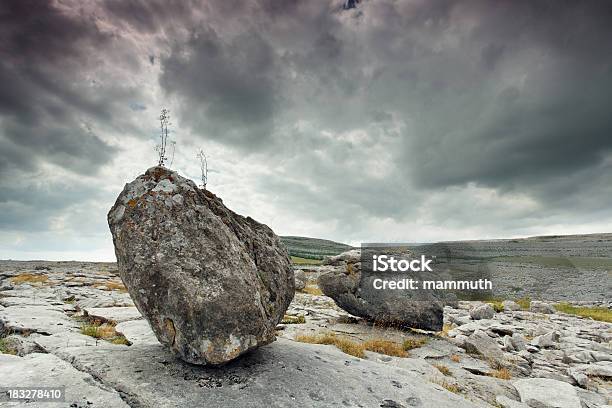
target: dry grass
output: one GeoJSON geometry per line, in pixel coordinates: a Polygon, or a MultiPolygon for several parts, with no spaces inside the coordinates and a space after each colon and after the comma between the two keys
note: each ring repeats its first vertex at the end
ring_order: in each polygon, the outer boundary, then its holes
{"type": "Polygon", "coordinates": [[[515,302],[524,310],[529,310],[530,305],[531,301],[530,298],[526,297],[515,300],[515,302]]]}
{"type": "Polygon", "coordinates": [[[391,356],[401,357],[405,357],[409,356],[401,344],[391,341],[379,339],[374,339],[366,341],[362,346],[367,350],[391,356]]]}
{"type": "Polygon", "coordinates": [[[444,337],[448,337],[448,332],[452,329],[452,325],[447,323],[445,325],[444,323],[442,330],[436,334],[439,336],[444,337]]]}
{"type": "Polygon", "coordinates": [[[305,293],[312,295],[323,295],[323,293],[319,288],[318,286],[314,285],[307,285],[305,288],[300,291],[300,292],[305,293]]]}
{"type": "Polygon", "coordinates": [[[48,281],[48,276],[45,275],[35,274],[24,273],[11,278],[10,279],[11,282],[15,284],[30,283],[44,283],[48,281]]]}
{"type": "Polygon", "coordinates": [[[285,324],[302,324],[306,323],[306,319],[305,319],[304,315],[300,315],[296,316],[285,315],[280,323],[285,324]]]}
{"type": "Polygon", "coordinates": [[[564,313],[592,319],[605,322],[612,323],[612,310],[604,307],[585,307],[575,306],[568,303],[559,303],[554,306],[557,311],[564,313]]]}
{"type": "Polygon", "coordinates": [[[451,392],[456,394],[460,394],[460,388],[455,384],[450,383],[445,381],[439,381],[434,380],[430,381],[441,386],[447,390],[451,392]]]}
{"type": "Polygon", "coordinates": [[[98,339],[105,340],[115,344],[132,345],[122,334],[118,333],[115,329],[115,325],[110,323],[103,323],[98,320],[90,320],[81,326],[80,330],[82,334],[98,339]]]}
{"type": "Polygon", "coordinates": [[[426,344],[428,343],[429,339],[426,337],[417,337],[413,338],[405,339],[402,345],[403,349],[406,351],[421,347],[426,344]]]}
{"type": "Polygon", "coordinates": [[[498,300],[488,300],[484,302],[492,305],[492,306],[496,313],[503,312],[504,310],[504,309],[502,301],[498,300]]]}
{"type": "Polygon", "coordinates": [[[110,290],[108,291],[116,290],[123,293],[127,292],[127,289],[122,282],[112,281],[108,281],[101,283],[97,283],[93,285],[95,288],[99,288],[105,290],[110,290]]]}
{"type": "Polygon", "coordinates": [[[362,359],[365,355],[365,347],[361,344],[342,337],[339,337],[334,334],[308,335],[302,334],[298,334],[295,338],[296,341],[305,343],[316,344],[333,345],[345,353],[362,359]]]}
{"type": "Polygon", "coordinates": [[[501,369],[496,369],[492,371],[489,375],[492,377],[505,380],[508,380],[512,378],[511,375],[510,371],[506,368],[499,368],[501,369]]]}
{"type": "Polygon", "coordinates": [[[454,354],[450,356],[451,361],[456,362],[454,363],[459,363],[461,361],[461,357],[459,356],[460,355],[454,354]]]}
{"type": "Polygon", "coordinates": [[[306,343],[317,344],[333,345],[345,353],[356,357],[365,358],[365,350],[396,357],[408,357],[409,353],[404,348],[402,344],[384,339],[373,339],[363,342],[359,342],[347,339],[347,338],[338,336],[333,333],[327,333],[318,335],[300,334],[295,335],[295,341],[306,343]]]}
{"type": "Polygon", "coordinates": [[[441,373],[446,376],[452,376],[452,374],[450,370],[447,366],[439,364],[434,364],[433,366],[441,373]]]}

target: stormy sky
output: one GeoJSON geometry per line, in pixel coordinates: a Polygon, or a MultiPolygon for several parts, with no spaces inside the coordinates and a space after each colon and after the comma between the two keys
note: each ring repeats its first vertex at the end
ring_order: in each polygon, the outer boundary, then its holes
{"type": "Polygon", "coordinates": [[[159,131],[157,117],[162,106],[171,110],[171,138],[177,142],[172,168],[195,180],[199,178],[198,148],[206,151],[210,163],[209,186],[232,210],[270,225],[277,234],[321,237],[354,244],[364,242],[405,242],[514,237],[547,234],[611,232],[612,217],[612,3],[604,1],[494,1],[366,0],[345,11],[342,0],[210,0],[206,1],[140,0],[73,1],[9,0],[0,2],[0,258],[115,260],[105,215],[123,186],[155,163],[159,131]]]}

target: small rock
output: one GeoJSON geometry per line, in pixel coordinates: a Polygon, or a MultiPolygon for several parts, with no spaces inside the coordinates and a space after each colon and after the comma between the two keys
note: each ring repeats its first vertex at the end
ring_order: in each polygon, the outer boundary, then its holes
{"type": "Polygon", "coordinates": [[[504,408],[529,408],[529,406],[519,401],[513,400],[507,397],[502,395],[498,395],[497,397],[496,395],[496,400],[497,404],[504,408]]]}
{"type": "Polygon", "coordinates": [[[294,271],[295,287],[296,290],[302,290],[306,287],[307,279],[306,275],[304,271],[300,269],[294,271]]]}
{"type": "Polygon", "coordinates": [[[515,351],[514,346],[512,342],[512,338],[510,336],[506,335],[503,339],[503,345],[502,349],[505,351],[515,351]]]}
{"type": "Polygon", "coordinates": [[[517,333],[513,333],[511,338],[512,344],[515,350],[517,351],[526,350],[526,340],[521,334],[517,333]]]}
{"type": "Polygon", "coordinates": [[[555,310],[553,306],[547,303],[540,301],[531,301],[530,306],[530,311],[536,313],[550,314],[554,314],[555,310]]]}
{"type": "Polygon", "coordinates": [[[481,355],[489,359],[499,360],[503,359],[503,353],[495,340],[490,337],[482,330],[476,330],[473,334],[466,339],[463,348],[469,353],[473,353],[481,355]]]}
{"type": "Polygon", "coordinates": [[[470,310],[470,315],[473,320],[491,319],[495,316],[495,311],[491,305],[487,303],[479,305],[470,310]]]}
{"type": "Polygon", "coordinates": [[[531,340],[530,344],[537,347],[542,348],[552,348],[557,347],[560,336],[559,332],[555,331],[551,331],[543,335],[538,336],[531,340]]]}
{"type": "Polygon", "coordinates": [[[572,369],[568,369],[567,373],[571,378],[575,380],[578,385],[583,388],[587,388],[588,381],[588,377],[583,373],[572,369]]]}
{"type": "Polygon", "coordinates": [[[502,302],[502,304],[505,312],[506,311],[516,311],[521,310],[521,306],[517,303],[511,300],[506,300],[502,302]]]}

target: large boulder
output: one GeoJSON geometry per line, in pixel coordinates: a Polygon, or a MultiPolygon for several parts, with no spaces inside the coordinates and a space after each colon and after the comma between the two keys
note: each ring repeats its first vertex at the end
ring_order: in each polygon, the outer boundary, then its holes
{"type": "Polygon", "coordinates": [[[353,315],[365,318],[370,321],[406,327],[437,331],[441,330],[443,325],[443,304],[437,300],[429,297],[425,299],[416,298],[423,293],[417,295],[409,290],[372,290],[372,277],[362,277],[361,269],[360,250],[354,249],[334,257],[328,258],[323,263],[332,267],[330,271],[320,276],[317,284],[324,294],[332,298],[338,306],[353,315]]]}
{"type": "Polygon", "coordinates": [[[120,275],[138,309],[148,320],[157,338],[181,358],[189,363],[217,365],[225,363],[254,348],[275,341],[275,327],[281,320],[294,295],[294,279],[289,257],[279,239],[270,228],[248,217],[243,217],[226,208],[220,199],[206,189],[200,189],[191,181],[166,168],[154,167],[125,186],[108,215],[120,275]]]}

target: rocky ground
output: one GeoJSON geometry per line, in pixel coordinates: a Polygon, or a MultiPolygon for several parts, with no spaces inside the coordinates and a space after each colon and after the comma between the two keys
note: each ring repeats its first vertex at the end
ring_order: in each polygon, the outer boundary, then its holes
{"type": "MultiPolygon", "coordinates": [[[[444,310],[445,330],[439,333],[399,330],[373,325],[352,317],[337,307],[330,298],[318,294],[313,282],[326,266],[305,269],[306,288],[295,296],[284,323],[277,327],[278,340],[220,368],[205,368],[181,362],[163,349],[134,305],[118,277],[115,264],[68,262],[24,262],[2,261],[0,267],[0,345],[0,386],[66,386],[66,402],[54,405],[76,407],[192,407],[316,406],[377,407],[602,407],[612,403],[612,324],[560,313],[545,304],[533,302],[530,310],[522,310],[518,305],[507,303],[504,312],[496,312],[488,305],[464,302],[444,310]],[[407,355],[400,357],[367,350],[361,359],[345,353],[333,345],[308,344],[295,339],[326,333],[359,344],[370,341],[406,345],[407,355]]],[[[52,407],[53,403],[27,403],[28,407],[52,407]]],[[[18,403],[0,402],[4,406],[19,406],[18,403]]]]}

